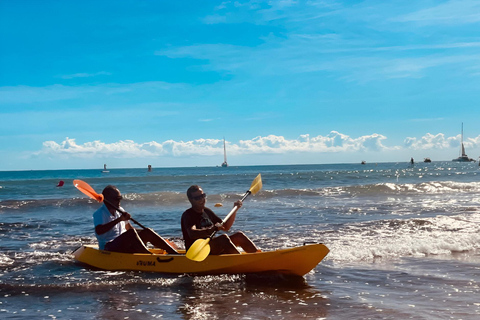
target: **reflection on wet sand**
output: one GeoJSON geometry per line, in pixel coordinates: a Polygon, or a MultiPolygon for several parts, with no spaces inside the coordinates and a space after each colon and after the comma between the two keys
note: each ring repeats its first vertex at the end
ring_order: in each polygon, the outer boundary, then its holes
{"type": "Polygon", "coordinates": [[[248,276],[211,276],[191,278],[191,282],[183,284],[184,290],[181,296],[182,302],[180,308],[186,319],[205,319],[246,318],[258,319],[265,318],[298,319],[299,315],[305,318],[318,318],[327,316],[328,300],[318,291],[308,285],[302,277],[293,278],[275,277],[250,275],[248,276]]]}

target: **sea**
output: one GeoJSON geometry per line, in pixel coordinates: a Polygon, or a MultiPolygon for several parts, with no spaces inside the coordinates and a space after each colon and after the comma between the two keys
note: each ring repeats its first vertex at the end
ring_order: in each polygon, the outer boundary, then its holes
{"type": "Polygon", "coordinates": [[[134,169],[84,170],[23,171],[0,172],[0,318],[5,319],[370,319],[480,319],[480,168],[478,163],[438,162],[412,164],[406,162],[388,163],[210,167],[134,169]],[[72,183],[74,179],[84,180],[100,193],[109,184],[117,186],[125,197],[121,205],[139,222],[179,245],[183,245],[180,223],[181,215],[189,206],[185,193],[190,184],[199,184],[207,194],[207,204],[221,217],[227,215],[236,200],[241,198],[258,174],[262,176],[263,189],[246,199],[230,232],[242,230],[264,251],[299,246],[309,243],[324,243],[331,251],[308,275],[294,278],[275,275],[233,275],[205,276],[160,274],[128,271],[116,272],[91,269],[75,262],[71,253],[82,244],[95,244],[92,214],[100,205],[77,190],[72,183]]]}

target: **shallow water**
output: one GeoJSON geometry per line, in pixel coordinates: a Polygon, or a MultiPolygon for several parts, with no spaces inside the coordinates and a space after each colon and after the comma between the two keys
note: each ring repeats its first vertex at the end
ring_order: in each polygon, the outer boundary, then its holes
{"type": "Polygon", "coordinates": [[[480,256],[479,167],[472,163],[435,162],[411,166],[405,163],[333,165],[154,169],[152,173],[142,169],[112,169],[108,175],[95,170],[0,172],[0,317],[12,319],[29,317],[71,319],[163,318],[168,319],[307,319],[477,319],[480,314],[480,256]],[[95,243],[91,214],[99,206],[72,187],[72,179],[83,179],[99,192],[108,184],[116,184],[125,195],[122,205],[138,221],[181,245],[180,215],[189,206],[184,193],[191,184],[201,184],[208,196],[208,204],[222,203],[223,207],[214,209],[219,216],[225,216],[235,200],[243,194],[258,173],[262,173],[263,189],[256,195],[248,198],[238,215],[233,229],[243,231],[257,243],[263,251],[301,245],[305,242],[324,242],[331,251],[324,261],[302,279],[237,275],[233,276],[177,276],[132,272],[112,272],[87,269],[73,262],[71,253],[78,245],[95,243]],[[59,179],[65,181],[65,187],[56,188],[59,179]]]}

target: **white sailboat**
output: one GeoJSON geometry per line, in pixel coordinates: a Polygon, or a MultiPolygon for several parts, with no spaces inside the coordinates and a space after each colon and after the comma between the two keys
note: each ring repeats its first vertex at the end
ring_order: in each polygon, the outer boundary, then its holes
{"type": "Polygon", "coordinates": [[[461,156],[457,157],[459,158],[452,159],[452,161],[463,162],[475,162],[475,160],[471,158],[470,158],[466,155],[464,146],[463,141],[463,124],[462,122],[461,139],[461,156]]]}
{"type": "Polygon", "coordinates": [[[225,138],[223,139],[224,151],[224,161],[221,166],[224,167],[228,167],[226,152],[225,138]]]}

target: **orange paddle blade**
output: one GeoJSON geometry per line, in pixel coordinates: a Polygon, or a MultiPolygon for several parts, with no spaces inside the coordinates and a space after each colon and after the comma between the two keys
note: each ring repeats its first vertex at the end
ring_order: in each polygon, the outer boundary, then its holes
{"type": "Polygon", "coordinates": [[[100,194],[96,193],[94,189],[87,183],[81,180],[73,180],[73,185],[80,191],[91,198],[94,199],[99,202],[103,202],[104,198],[102,194],[100,194]]]}

